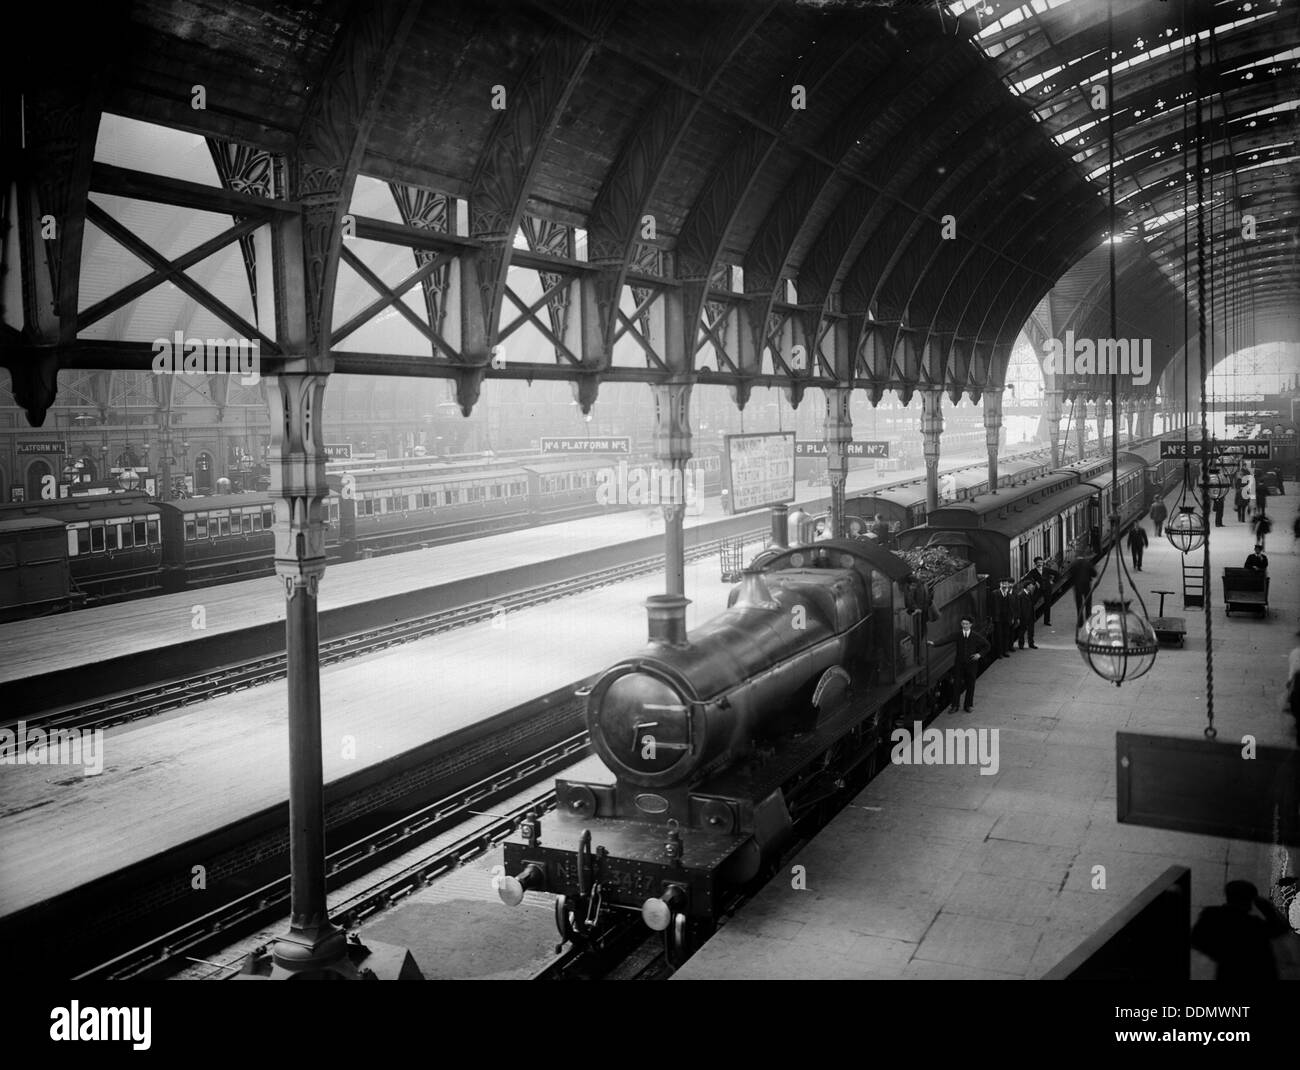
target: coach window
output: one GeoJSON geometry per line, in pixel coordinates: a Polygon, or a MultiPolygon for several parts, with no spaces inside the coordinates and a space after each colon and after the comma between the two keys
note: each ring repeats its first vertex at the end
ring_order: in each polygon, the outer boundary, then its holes
{"type": "Polygon", "coordinates": [[[252,530],[253,515],[251,512],[245,511],[241,513],[241,529],[244,534],[251,534],[252,530]]]}
{"type": "Polygon", "coordinates": [[[230,523],[230,519],[228,515],[224,515],[220,517],[220,536],[228,536],[231,534],[230,523]]]}
{"type": "Polygon", "coordinates": [[[271,529],[273,526],[273,509],[269,508],[264,508],[262,511],[262,529],[271,529]]]}
{"type": "Polygon", "coordinates": [[[76,529],[77,543],[77,554],[85,554],[91,552],[91,540],[90,531],[88,526],[82,526],[76,529]]]}
{"type": "Polygon", "coordinates": [[[132,524],[128,523],[120,526],[117,530],[117,537],[120,548],[127,549],[134,547],[133,529],[132,524]]]}
{"type": "Polygon", "coordinates": [[[134,541],[136,545],[145,545],[147,541],[146,524],[144,520],[133,522],[134,534],[134,541]]]}
{"type": "Polygon", "coordinates": [[[205,539],[208,537],[208,515],[205,513],[195,514],[196,529],[197,539],[205,539]]]}
{"type": "Polygon", "coordinates": [[[91,541],[90,548],[92,552],[103,552],[105,548],[104,531],[103,526],[95,526],[90,529],[91,541]]]}
{"type": "Polygon", "coordinates": [[[188,517],[185,521],[185,532],[184,537],[186,541],[195,541],[196,537],[196,521],[194,517],[188,517]]]}
{"type": "Polygon", "coordinates": [[[147,543],[155,545],[160,544],[160,518],[156,517],[150,517],[147,521],[147,543]]]}

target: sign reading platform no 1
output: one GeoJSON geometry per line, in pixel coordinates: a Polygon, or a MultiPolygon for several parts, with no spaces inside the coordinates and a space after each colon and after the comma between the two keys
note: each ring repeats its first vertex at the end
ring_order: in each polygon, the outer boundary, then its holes
{"type": "Polygon", "coordinates": [[[795,432],[775,432],[771,433],[728,435],[724,437],[724,487],[731,512],[743,512],[793,501],[795,496],[795,432]]]}

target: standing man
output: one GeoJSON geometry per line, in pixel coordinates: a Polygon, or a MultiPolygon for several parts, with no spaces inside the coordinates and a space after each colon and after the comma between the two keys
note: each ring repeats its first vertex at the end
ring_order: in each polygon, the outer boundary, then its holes
{"type": "Polygon", "coordinates": [[[884,519],[882,514],[877,513],[874,518],[874,522],[871,529],[877,540],[883,544],[890,538],[890,528],[888,523],[884,519]]]}
{"type": "Polygon", "coordinates": [[[1226,495],[1216,497],[1213,503],[1213,508],[1215,519],[1215,526],[1219,527],[1223,526],[1223,516],[1225,505],[1226,495]]]}
{"type": "Polygon", "coordinates": [[[940,641],[927,640],[928,646],[937,647],[955,644],[956,648],[955,670],[958,674],[959,686],[955,699],[964,692],[964,712],[972,712],[973,700],[979,660],[982,654],[989,652],[989,644],[978,632],[973,631],[973,619],[964,615],[960,621],[960,631],[940,641]]]}
{"type": "Polygon", "coordinates": [[[1244,475],[1239,475],[1234,481],[1234,505],[1239,522],[1245,522],[1245,514],[1247,506],[1247,500],[1244,493],[1244,485],[1245,479],[1244,475]]]}
{"type": "Polygon", "coordinates": [[[1077,621],[1076,627],[1081,627],[1085,619],[1085,613],[1090,616],[1092,607],[1091,592],[1096,573],[1088,553],[1085,549],[1074,561],[1070,568],[1070,581],[1076,605],[1077,621]]]}
{"type": "Polygon", "coordinates": [[[1019,619],[1016,631],[1019,649],[1025,649],[1027,637],[1029,649],[1037,649],[1034,639],[1035,605],[1035,588],[1034,584],[1023,579],[1016,589],[1019,619]]]}
{"type": "Polygon", "coordinates": [[[1130,530],[1128,536],[1128,544],[1134,567],[1138,571],[1142,571],[1142,562],[1144,551],[1148,543],[1147,534],[1140,524],[1135,523],[1130,530]]]}
{"type": "Polygon", "coordinates": [[[999,583],[999,589],[992,595],[990,608],[993,625],[993,658],[997,659],[1007,655],[1013,650],[1013,623],[1018,611],[1017,600],[1013,593],[1012,581],[1008,578],[1002,578],[999,583]]]}
{"type": "Polygon", "coordinates": [[[1167,516],[1167,508],[1162,498],[1157,496],[1151,507],[1150,512],[1151,519],[1154,527],[1154,534],[1157,539],[1161,537],[1163,524],[1167,516]]]}
{"type": "Polygon", "coordinates": [[[1034,557],[1033,562],[1034,567],[1024,577],[1025,582],[1033,584],[1043,596],[1043,623],[1047,626],[1051,626],[1050,616],[1055,586],[1058,574],[1051,566],[1045,565],[1043,557],[1034,557]]]}

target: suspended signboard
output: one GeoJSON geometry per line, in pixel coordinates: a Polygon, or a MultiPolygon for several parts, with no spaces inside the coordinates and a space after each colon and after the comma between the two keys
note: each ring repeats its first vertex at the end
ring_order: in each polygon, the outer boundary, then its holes
{"type": "Polygon", "coordinates": [[[631,437],[605,437],[541,437],[540,442],[540,452],[544,454],[555,453],[571,454],[576,453],[600,453],[629,455],[631,451],[631,437]]]}
{"type": "Polygon", "coordinates": [[[1116,736],[1117,762],[1117,818],[1118,822],[1256,842],[1300,845],[1300,753],[1294,749],[1245,743],[1240,739],[1225,741],[1119,732],[1116,736]]]}
{"type": "Polygon", "coordinates": [[[325,453],[328,459],[333,460],[353,460],[352,443],[345,443],[343,444],[324,444],[325,453]]]}
{"type": "Polygon", "coordinates": [[[795,496],[795,459],[796,441],[794,432],[728,435],[724,437],[723,487],[730,512],[739,513],[793,501],[795,496]]]}
{"type": "MultiPolygon", "coordinates": [[[[1271,442],[1265,438],[1257,440],[1238,440],[1212,443],[1212,456],[1232,455],[1248,459],[1267,460],[1271,458],[1271,442]]],[[[1199,460],[1204,456],[1203,443],[1199,440],[1162,440],[1160,444],[1160,459],[1184,459],[1199,460]]]]}
{"type": "MultiPolygon", "coordinates": [[[[847,457],[889,458],[889,443],[885,441],[855,441],[847,444],[846,453],[847,457]]],[[[796,441],[796,457],[828,457],[828,444],[824,441],[796,441]]]]}

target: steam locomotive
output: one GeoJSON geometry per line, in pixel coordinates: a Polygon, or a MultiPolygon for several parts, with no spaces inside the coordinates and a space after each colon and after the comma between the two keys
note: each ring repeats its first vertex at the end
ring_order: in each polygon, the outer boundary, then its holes
{"type": "Polygon", "coordinates": [[[893,725],[932,717],[931,692],[951,667],[952,657],[925,647],[926,628],[954,629],[963,614],[983,620],[984,586],[970,563],[943,579],[921,584],[902,559],[869,540],[833,540],[760,554],[732,591],[728,609],[687,636],[684,621],[685,598],[663,595],[649,599],[650,645],[641,654],[619,661],[598,678],[587,696],[587,722],[593,748],[610,772],[598,782],[556,781],[556,812],[544,819],[530,815],[505,847],[506,877],[497,884],[503,901],[516,906],[530,889],[556,893],[556,922],[562,940],[581,942],[599,933],[610,912],[639,911],[649,928],[664,932],[670,961],[678,961],[711,932],[736,891],[770,870],[801,823],[836,798],[857,790],[886,762],[893,725]]]}

